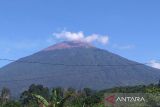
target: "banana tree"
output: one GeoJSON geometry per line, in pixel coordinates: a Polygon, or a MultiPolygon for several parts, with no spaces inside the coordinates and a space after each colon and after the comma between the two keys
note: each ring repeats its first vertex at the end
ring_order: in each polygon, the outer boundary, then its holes
{"type": "Polygon", "coordinates": [[[37,101],[39,105],[39,107],[63,107],[65,102],[66,102],[67,99],[71,97],[71,94],[67,94],[64,98],[60,96],[59,97],[56,90],[53,91],[55,92],[53,92],[51,101],[48,102],[46,99],[39,95],[33,94],[32,95],[37,101]]]}
{"type": "Polygon", "coordinates": [[[49,103],[46,99],[39,95],[33,94],[32,95],[37,101],[39,105],[39,107],[49,107],[49,103]]]}

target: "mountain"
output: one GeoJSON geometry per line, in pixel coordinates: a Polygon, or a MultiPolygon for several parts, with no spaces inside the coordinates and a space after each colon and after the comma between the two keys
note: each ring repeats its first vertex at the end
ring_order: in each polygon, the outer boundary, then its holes
{"type": "Polygon", "coordinates": [[[72,87],[77,89],[81,89],[87,87],[100,90],[117,86],[123,86],[144,84],[157,83],[160,78],[160,70],[132,61],[110,52],[95,47],[87,43],[82,42],[78,41],[71,41],[67,42],[64,42],[56,44],[40,51],[34,54],[20,59],[14,62],[7,65],[0,69],[0,88],[5,87],[9,87],[14,95],[17,95],[26,89],[27,87],[33,83],[38,84],[42,84],[49,87],[55,87],[60,86],[65,88],[72,87]]]}

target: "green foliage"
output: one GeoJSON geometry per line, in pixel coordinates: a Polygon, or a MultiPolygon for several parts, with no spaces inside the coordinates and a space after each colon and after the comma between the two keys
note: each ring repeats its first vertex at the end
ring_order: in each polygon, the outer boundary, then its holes
{"type": "Polygon", "coordinates": [[[149,102],[148,100],[147,104],[153,107],[158,107],[160,106],[156,104],[159,104],[160,100],[160,95],[159,97],[160,93],[160,89],[159,84],[160,86],[159,82],[157,86],[151,86],[147,88],[146,87],[146,91],[147,93],[151,93],[153,94],[149,94],[148,96],[149,102]]]}
{"type": "Polygon", "coordinates": [[[6,103],[3,107],[21,107],[21,104],[18,102],[14,101],[10,101],[6,103]]]}
{"type": "MultiPolygon", "coordinates": [[[[148,95],[148,102],[144,104],[141,104],[141,106],[157,107],[159,106],[158,104],[160,100],[160,96],[156,96],[160,94],[160,83],[156,84],[158,85],[151,84],[147,86],[142,85],[136,86],[117,87],[100,91],[96,91],[89,88],[85,88],[82,90],[76,90],[72,88],[64,89],[60,87],[55,88],[54,87],[50,93],[49,89],[46,87],[41,86],[43,85],[31,85],[28,90],[24,91],[21,95],[19,100],[17,101],[11,100],[10,97],[10,90],[4,87],[0,94],[0,107],[104,107],[104,101],[103,103],[104,97],[104,93],[153,93],[148,95]]],[[[138,106],[136,103],[131,106],[136,107],[138,106]]]]}
{"type": "Polygon", "coordinates": [[[148,87],[150,88],[146,88],[146,92],[149,93],[160,93],[160,88],[158,87],[148,87]]]}
{"type": "Polygon", "coordinates": [[[66,101],[71,95],[72,94],[68,94],[64,97],[60,96],[63,94],[61,94],[62,92],[60,88],[56,88],[58,89],[53,89],[52,93],[52,97],[50,101],[48,102],[46,99],[39,95],[32,94],[33,97],[35,97],[39,104],[39,107],[42,107],[40,106],[45,107],[63,107],[65,102],[66,102],[66,101]]]}
{"type": "Polygon", "coordinates": [[[40,105],[44,105],[46,107],[50,106],[49,105],[49,104],[46,99],[39,95],[33,94],[31,95],[36,98],[36,99],[40,105]]]}
{"type": "Polygon", "coordinates": [[[4,87],[1,92],[1,102],[4,104],[8,101],[10,100],[11,94],[9,89],[4,87]]]}
{"type": "Polygon", "coordinates": [[[89,88],[84,88],[84,90],[83,90],[85,95],[84,100],[85,105],[88,106],[92,107],[92,106],[101,102],[101,98],[100,97],[97,93],[97,92],[89,88]]]}
{"type": "Polygon", "coordinates": [[[32,95],[33,94],[39,95],[43,97],[48,100],[49,98],[50,100],[50,96],[49,89],[46,87],[41,86],[43,85],[36,85],[32,84],[27,91],[25,91],[21,94],[20,99],[21,102],[23,106],[27,106],[32,107],[33,104],[33,107],[38,107],[37,101],[35,101],[32,95]]]}
{"type": "Polygon", "coordinates": [[[11,94],[9,89],[4,87],[1,92],[0,95],[0,106],[3,106],[10,101],[11,94]]]}
{"type": "Polygon", "coordinates": [[[37,94],[42,96],[46,99],[50,99],[50,95],[49,90],[47,87],[43,87],[43,85],[38,85],[32,84],[29,88],[28,92],[33,94],[37,94]]]}

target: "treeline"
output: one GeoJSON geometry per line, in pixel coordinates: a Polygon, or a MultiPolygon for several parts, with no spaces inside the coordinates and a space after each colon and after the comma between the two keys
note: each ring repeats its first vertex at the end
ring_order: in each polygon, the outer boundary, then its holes
{"type": "Polygon", "coordinates": [[[11,93],[9,89],[7,88],[3,88],[0,94],[0,107],[104,107],[104,93],[159,93],[160,91],[160,83],[158,84],[152,84],[145,86],[146,85],[133,86],[121,87],[117,87],[109,89],[99,91],[93,90],[89,88],[85,88],[81,90],[76,90],[72,88],[64,89],[60,87],[55,88],[51,89],[48,88],[43,86],[44,85],[38,85],[32,84],[29,88],[29,89],[23,92],[18,100],[15,100],[11,99],[11,93]]]}
{"type": "Polygon", "coordinates": [[[12,100],[10,96],[11,96],[10,90],[6,88],[2,89],[0,100],[0,107],[99,107],[103,107],[103,97],[102,97],[98,95],[98,91],[92,90],[89,88],[85,88],[82,90],[76,90],[72,88],[64,89],[60,87],[54,88],[50,90],[48,89],[50,88],[45,87],[42,85],[38,85],[32,84],[29,88],[29,89],[23,92],[20,96],[19,100],[12,100]]]}

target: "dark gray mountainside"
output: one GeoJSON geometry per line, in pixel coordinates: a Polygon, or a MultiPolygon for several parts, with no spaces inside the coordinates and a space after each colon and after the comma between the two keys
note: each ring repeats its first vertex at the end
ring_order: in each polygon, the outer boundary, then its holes
{"type": "Polygon", "coordinates": [[[99,49],[90,45],[86,43],[73,41],[71,42],[63,42],[52,46],[32,55],[25,57],[20,59],[15,62],[11,63],[4,67],[0,69],[0,88],[7,87],[11,89],[13,94],[16,95],[23,91],[30,85],[33,83],[38,84],[42,84],[49,87],[53,87],[60,86],[65,88],[70,87],[81,89],[85,87],[96,89],[104,89],[116,86],[123,86],[132,85],[145,84],[156,83],[160,78],[160,70],[152,68],[147,66],[124,58],[115,54],[109,52],[105,50],[99,49]]]}

